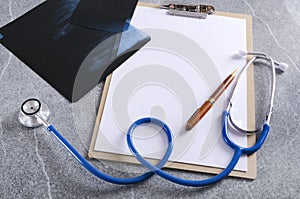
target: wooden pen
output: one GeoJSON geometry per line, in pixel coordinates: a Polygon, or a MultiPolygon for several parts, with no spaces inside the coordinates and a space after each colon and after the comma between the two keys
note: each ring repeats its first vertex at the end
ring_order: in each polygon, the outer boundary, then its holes
{"type": "Polygon", "coordinates": [[[227,88],[232,82],[237,74],[238,68],[236,68],[221,84],[210,97],[209,99],[205,101],[203,105],[194,112],[194,113],[187,122],[185,129],[187,130],[191,130],[204,116],[210,109],[216,101],[227,88]]]}

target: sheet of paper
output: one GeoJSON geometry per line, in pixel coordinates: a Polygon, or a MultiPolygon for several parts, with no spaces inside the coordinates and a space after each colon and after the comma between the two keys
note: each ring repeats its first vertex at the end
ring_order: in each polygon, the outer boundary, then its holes
{"type": "MultiPolygon", "coordinates": [[[[126,132],[131,123],[143,117],[155,117],[166,122],[172,130],[174,135],[174,149],[170,159],[172,161],[223,168],[227,166],[234,152],[226,145],[221,137],[221,115],[227,104],[228,91],[220,97],[214,106],[205,116],[194,129],[188,132],[184,130],[186,122],[194,111],[204,102],[227,76],[237,67],[241,68],[246,64],[246,59],[236,59],[233,55],[240,49],[246,49],[246,20],[221,16],[210,16],[205,20],[167,15],[165,10],[142,7],[137,7],[132,20],[132,25],[142,30],[151,36],[151,41],[121,66],[113,73],[96,141],[94,150],[119,154],[130,155],[126,140],[126,132]]],[[[162,157],[167,144],[166,136],[158,129],[149,124],[138,128],[134,134],[134,142],[138,150],[146,157],[158,159],[162,157]]],[[[246,81],[244,77],[240,85],[235,107],[239,112],[242,118],[247,121],[246,81]]],[[[231,138],[242,146],[247,146],[247,137],[232,132],[231,138]]],[[[243,155],[235,169],[238,170],[247,171],[247,157],[243,155]]]]}

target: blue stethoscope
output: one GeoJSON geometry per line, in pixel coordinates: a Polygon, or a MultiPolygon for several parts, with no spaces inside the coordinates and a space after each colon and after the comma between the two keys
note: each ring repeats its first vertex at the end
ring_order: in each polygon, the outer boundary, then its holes
{"type": "Polygon", "coordinates": [[[222,137],[228,146],[233,149],[234,153],[231,161],[225,169],[220,173],[208,179],[202,180],[189,180],[176,177],[162,170],[161,169],[168,160],[171,154],[173,146],[173,135],[169,127],[165,123],[158,119],[154,118],[143,118],[136,121],[130,126],[127,132],[127,144],[132,153],[140,163],[150,170],[150,171],[139,176],[131,178],[118,178],[107,175],[97,169],[78,153],[76,149],[47,121],[50,113],[47,105],[36,99],[28,99],[22,104],[19,116],[19,120],[21,124],[27,127],[37,127],[43,124],[49,132],[64,146],[81,165],[90,172],[99,178],[108,182],[116,184],[131,184],[143,181],[149,178],[155,174],[165,179],[180,185],[196,187],[209,185],[217,182],[228,176],[231,171],[233,170],[242,154],[251,154],[260,149],[266,138],[270,129],[269,123],[272,112],[275,90],[275,68],[283,72],[288,68],[287,64],[275,62],[268,54],[262,53],[240,51],[238,56],[243,56],[252,55],[253,57],[246,65],[239,74],[233,86],[233,88],[228,105],[222,116],[222,137]],[[230,116],[230,112],[232,105],[232,101],[234,97],[235,89],[241,77],[253,62],[258,59],[262,59],[266,60],[271,64],[272,74],[272,80],[269,110],[267,114],[262,128],[253,130],[246,130],[239,127],[235,124],[230,116]],[[132,136],[135,129],[139,126],[148,123],[152,123],[162,128],[166,135],[168,140],[168,144],[167,149],[163,157],[156,166],[145,160],[135,147],[132,140],[132,136]],[[243,133],[262,133],[254,146],[247,148],[235,144],[230,138],[228,134],[228,123],[237,130],[243,133]]]}

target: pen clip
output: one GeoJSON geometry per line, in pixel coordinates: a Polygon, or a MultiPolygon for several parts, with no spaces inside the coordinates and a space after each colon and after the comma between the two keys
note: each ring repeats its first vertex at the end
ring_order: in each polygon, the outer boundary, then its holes
{"type": "Polygon", "coordinates": [[[171,3],[167,4],[163,4],[159,7],[163,9],[169,9],[168,14],[175,15],[192,17],[201,18],[205,19],[207,16],[212,14],[215,12],[215,8],[213,6],[209,5],[205,5],[197,4],[193,5],[181,4],[176,4],[171,3]]]}

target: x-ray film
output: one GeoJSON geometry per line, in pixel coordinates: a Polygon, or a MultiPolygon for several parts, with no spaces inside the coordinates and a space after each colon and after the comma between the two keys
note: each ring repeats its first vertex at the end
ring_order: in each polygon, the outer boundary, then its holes
{"type": "MultiPolygon", "coordinates": [[[[83,8],[79,6],[77,11],[77,6],[82,3],[78,0],[52,0],[46,1],[12,22],[0,28],[0,43],[1,43],[28,66],[56,89],[70,101],[76,101],[90,90],[101,81],[110,73],[151,39],[149,36],[129,25],[122,25],[122,28],[126,26],[126,31],[116,31],[110,30],[110,22],[118,21],[120,28],[122,23],[127,23],[122,19],[129,19],[131,16],[136,4],[135,0],[128,3],[127,13],[121,17],[116,17],[110,20],[110,16],[105,16],[102,21],[98,20],[97,27],[102,26],[102,29],[96,28],[92,28],[90,23],[84,24],[86,20],[82,19],[78,24],[71,22],[80,20],[83,8]],[[75,9],[77,14],[72,19],[75,9]],[[107,24],[104,19],[108,20],[107,24]]],[[[104,10],[100,5],[91,0],[91,4],[94,6],[92,13],[99,7],[99,14],[104,10]]],[[[124,2],[121,0],[112,0],[108,4],[124,2]]],[[[118,15],[123,10],[111,11],[111,13],[118,15]]],[[[85,5],[90,1],[82,1],[85,5]]],[[[104,4],[109,1],[100,1],[104,4]]],[[[88,10],[92,7],[88,5],[88,10]]],[[[95,20],[99,19],[100,15],[95,20]]]]}

